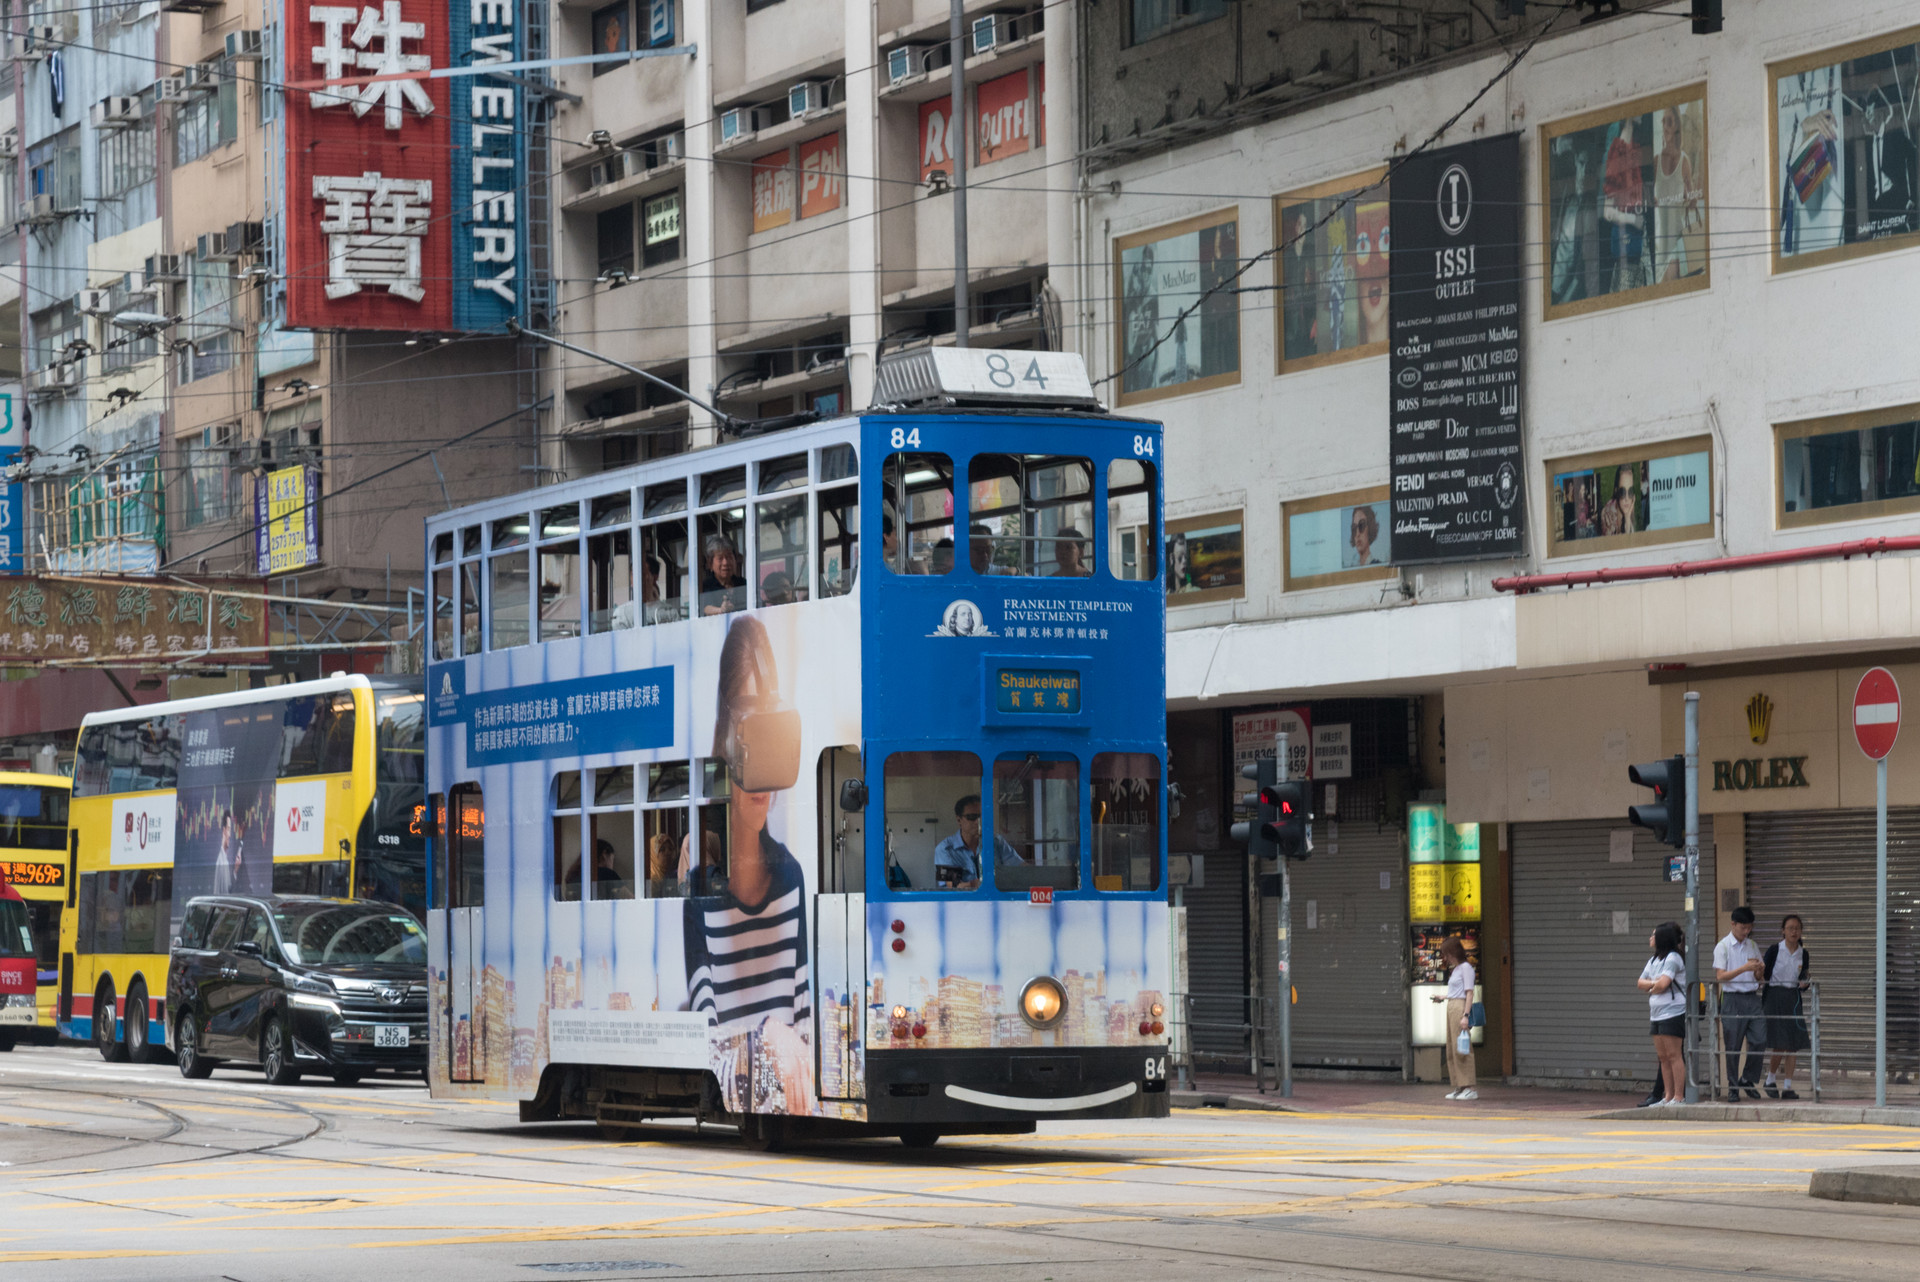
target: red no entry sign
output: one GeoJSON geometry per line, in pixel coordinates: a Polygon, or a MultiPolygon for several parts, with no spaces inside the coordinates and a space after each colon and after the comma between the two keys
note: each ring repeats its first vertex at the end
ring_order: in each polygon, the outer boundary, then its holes
{"type": "Polygon", "coordinates": [[[1893,675],[1883,667],[1875,667],[1865,673],[1857,686],[1852,707],[1853,728],[1858,744],[1866,756],[1877,761],[1888,755],[1899,733],[1901,711],[1899,690],[1893,675]]]}

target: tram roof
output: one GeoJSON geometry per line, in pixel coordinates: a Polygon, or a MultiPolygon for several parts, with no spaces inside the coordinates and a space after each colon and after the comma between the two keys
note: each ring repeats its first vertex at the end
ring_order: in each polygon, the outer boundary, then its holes
{"type": "Polygon", "coordinates": [[[83,718],[82,727],[128,721],[145,720],[157,715],[175,715],[244,705],[273,699],[332,693],[359,688],[419,689],[419,678],[408,678],[395,674],[381,674],[375,678],[364,674],[337,674],[320,679],[198,697],[152,703],[90,713],[83,718]]]}

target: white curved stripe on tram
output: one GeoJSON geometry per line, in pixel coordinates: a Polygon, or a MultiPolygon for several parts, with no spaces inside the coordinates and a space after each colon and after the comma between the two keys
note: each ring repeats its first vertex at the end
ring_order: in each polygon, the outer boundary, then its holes
{"type": "Polygon", "coordinates": [[[1095,1107],[1119,1101],[1137,1092],[1139,1088],[1137,1082],[1084,1096],[1048,1099],[1017,1097],[985,1092],[951,1084],[944,1086],[945,1093],[956,1100],[991,1107],[1028,1112],[1060,1112],[1095,1107]]]}

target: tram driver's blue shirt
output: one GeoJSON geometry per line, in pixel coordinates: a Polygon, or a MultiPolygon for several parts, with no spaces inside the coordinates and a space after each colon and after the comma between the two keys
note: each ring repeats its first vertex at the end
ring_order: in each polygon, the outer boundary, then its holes
{"type": "MultiPolygon", "coordinates": [[[[936,845],[934,860],[936,869],[951,868],[959,871],[958,881],[965,882],[979,879],[980,872],[977,853],[968,848],[959,833],[955,832],[936,845]]],[[[1028,863],[1008,842],[996,836],[994,842],[998,864],[1003,865],[1028,863]]]]}

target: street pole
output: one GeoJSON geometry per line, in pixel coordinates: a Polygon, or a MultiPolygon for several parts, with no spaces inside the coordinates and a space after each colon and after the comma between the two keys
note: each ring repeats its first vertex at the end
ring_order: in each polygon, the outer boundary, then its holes
{"type": "MultiPolygon", "coordinates": [[[[1685,895],[1687,946],[1686,970],[1687,974],[1686,1012],[1689,1023],[1698,1028],[1694,1009],[1700,973],[1698,941],[1699,805],[1698,782],[1699,745],[1699,692],[1690,690],[1685,696],[1684,779],[1685,793],[1684,821],[1685,895]]],[[[1690,1104],[1698,1102],[1698,1088],[1689,1065],[1684,1099],[1690,1104]]],[[[1698,1039],[1689,1037],[1689,1045],[1698,1039]]]]}
{"type": "Polygon", "coordinates": [[[1875,1107],[1886,1107],[1887,1056],[1886,1051],[1887,998],[1888,843],[1887,838],[1888,772],[1886,754],[1876,761],[1876,870],[1875,1017],[1875,1107]]]}
{"type": "MultiPolygon", "coordinates": [[[[1283,851],[1279,856],[1280,898],[1277,917],[1278,1027],[1278,1064],[1279,1092],[1282,1098],[1293,1097],[1293,1085],[1291,1073],[1290,890],[1290,860],[1283,851]]],[[[1276,781],[1285,783],[1289,778],[1288,733],[1280,732],[1275,737],[1276,765],[1276,781]]]]}
{"type": "Polygon", "coordinates": [[[952,162],[953,216],[955,245],[954,262],[954,346],[968,348],[970,315],[966,173],[967,122],[965,77],[964,0],[950,0],[950,57],[951,79],[950,106],[947,132],[948,152],[952,162]]]}

